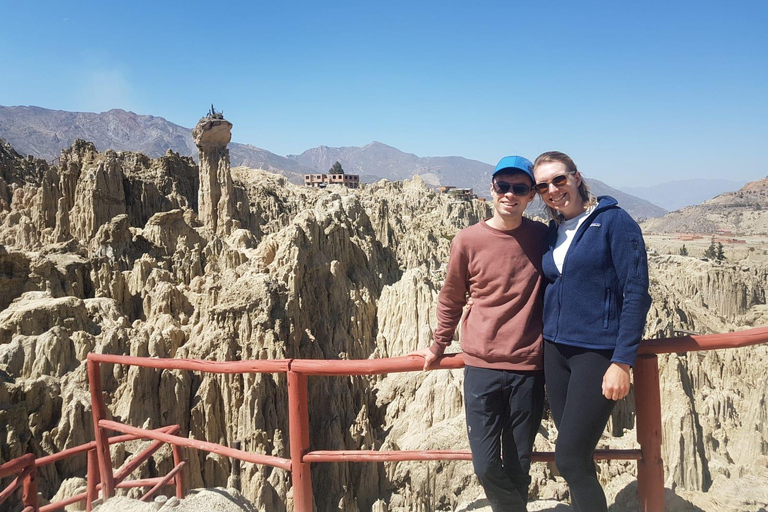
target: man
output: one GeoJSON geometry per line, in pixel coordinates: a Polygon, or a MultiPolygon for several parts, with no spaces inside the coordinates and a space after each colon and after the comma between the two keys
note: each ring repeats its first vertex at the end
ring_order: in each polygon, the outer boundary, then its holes
{"type": "Polygon", "coordinates": [[[437,317],[438,323],[431,346],[412,353],[424,357],[424,370],[440,357],[451,341],[462,315],[467,293],[472,297],[472,306],[462,321],[461,342],[465,364],[464,386],[466,421],[474,469],[494,512],[524,512],[526,508],[532,447],[542,416],[544,395],[542,331],[542,303],[543,287],[541,266],[547,232],[546,225],[523,217],[523,212],[534,197],[532,163],[519,155],[501,158],[494,171],[491,184],[494,212],[492,217],[459,232],[452,242],[446,278],[438,298],[437,317]]]}

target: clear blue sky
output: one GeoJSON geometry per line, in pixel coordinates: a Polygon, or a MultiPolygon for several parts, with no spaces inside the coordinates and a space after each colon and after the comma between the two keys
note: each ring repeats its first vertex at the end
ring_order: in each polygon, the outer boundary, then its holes
{"type": "Polygon", "coordinates": [[[768,175],[768,5],[767,1],[563,2],[538,1],[344,2],[179,2],[156,2],[4,1],[0,37],[0,104],[99,112],[114,108],[158,116],[191,128],[213,103],[234,124],[233,141],[254,145],[284,156],[318,146],[358,146],[376,140],[420,156],[462,156],[493,164],[503,155],[517,153],[532,157],[551,148],[569,153],[584,173],[615,186],[639,186],[696,177],[754,180],[768,175]]]}

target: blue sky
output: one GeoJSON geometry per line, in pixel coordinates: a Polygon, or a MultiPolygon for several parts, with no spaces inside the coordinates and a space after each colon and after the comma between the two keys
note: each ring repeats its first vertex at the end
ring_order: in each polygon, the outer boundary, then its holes
{"type": "Polygon", "coordinates": [[[254,145],[284,156],[318,146],[358,146],[376,140],[420,156],[462,156],[493,164],[505,154],[522,154],[532,159],[541,152],[556,149],[570,154],[584,173],[614,186],[640,186],[698,177],[748,181],[768,176],[765,149],[768,139],[768,1],[610,2],[414,2],[292,2],[104,2],[3,2],[0,36],[0,105],[34,105],[52,109],[99,112],[115,108],[162,117],[191,128],[213,103],[234,124],[233,141],[254,145]]]}

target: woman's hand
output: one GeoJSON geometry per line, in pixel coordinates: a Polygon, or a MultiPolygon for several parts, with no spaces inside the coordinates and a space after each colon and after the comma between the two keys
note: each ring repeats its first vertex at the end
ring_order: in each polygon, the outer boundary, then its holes
{"type": "Polygon", "coordinates": [[[438,356],[437,356],[431,351],[429,347],[426,347],[409,353],[408,356],[419,356],[424,358],[424,363],[423,370],[428,371],[432,363],[437,360],[438,356]]]}
{"type": "Polygon", "coordinates": [[[602,393],[607,399],[617,401],[623,398],[628,394],[630,387],[630,365],[622,363],[612,363],[604,375],[602,385],[602,393]]]}

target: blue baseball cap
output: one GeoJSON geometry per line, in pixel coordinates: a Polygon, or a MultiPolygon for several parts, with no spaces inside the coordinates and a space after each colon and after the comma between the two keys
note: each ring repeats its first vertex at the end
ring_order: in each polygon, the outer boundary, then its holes
{"type": "Polygon", "coordinates": [[[533,173],[533,165],[531,161],[521,156],[506,156],[501,159],[496,166],[492,178],[503,171],[512,170],[522,171],[530,177],[533,183],[535,183],[535,179],[533,173]]]}

